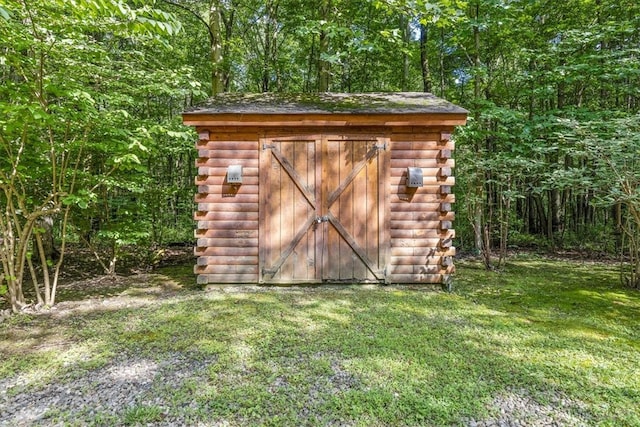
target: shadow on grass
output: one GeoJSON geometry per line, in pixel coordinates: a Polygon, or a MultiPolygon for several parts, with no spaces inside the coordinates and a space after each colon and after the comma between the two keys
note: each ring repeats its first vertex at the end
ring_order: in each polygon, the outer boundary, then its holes
{"type": "MultiPolygon", "coordinates": [[[[160,401],[168,418],[191,422],[279,425],[464,425],[472,420],[495,419],[506,416],[523,421],[553,421],[562,425],[609,424],[634,424],[640,417],[634,403],[640,398],[636,375],[640,362],[637,350],[638,331],[633,318],[640,304],[638,295],[616,287],[608,270],[590,272],[568,266],[519,263],[498,274],[460,266],[457,294],[417,292],[407,288],[258,288],[201,292],[186,289],[174,299],[111,311],[80,314],[58,319],[57,327],[78,339],[54,363],[33,359],[30,367],[12,361],[18,354],[9,357],[16,374],[39,368],[53,371],[47,381],[58,381],[73,372],[96,368],[88,364],[95,355],[125,355],[138,360],[163,361],[178,353],[205,362],[206,369],[182,376],[168,387],[161,379],[147,394],[160,401]],[[528,413],[526,408],[506,409],[513,413],[501,414],[496,400],[506,397],[532,398],[539,405],[528,413]]],[[[112,422],[123,422],[128,412],[108,414],[112,422]]],[[[29,327],[45,327],[47,318],[33,319],[29,327]]],[[[68,417],[71,421],[91,423],[93,419],[68,417]]],[[[87,393],[101,394],[100,389],[88,389],[87,393]]]]}
{"type": "Polygon", "coordinates": [[[463,266],[458,277],[458,293],[464,297],[493,309],[515,314],[528,321],[533,325],[541,324],[558,333],[566,332],[571,329],[584,329],[606,338],[613,332],[617,337],[621,334],[629,340],[638,340],[640,331],[637,327],[633,327],[640,311],[640,291],[621,287],[615,267],[593,264],[567,263],[536,261],[514,263],[508,264],[505,273],[486,272],[479,269],[477,265],[463,266]],[[622,325],[631,325],[631,328],[621,328],[622,325]]]}

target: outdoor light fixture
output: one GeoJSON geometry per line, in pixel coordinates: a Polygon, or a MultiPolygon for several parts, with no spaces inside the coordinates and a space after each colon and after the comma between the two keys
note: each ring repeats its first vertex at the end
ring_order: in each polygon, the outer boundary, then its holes
{"type": "Polygon", "coordinates": [[[241,165],[229,165],[227,171],[227,184],[234,184],[238,185],[242,184],[243,169],[241,165]]]}
{"type": "Polygon", "coordinates": [[[407,187],[415,188],[416,187],[423,187],[423,172],[421,168],[413,167],[407,167],[407,187]]]}

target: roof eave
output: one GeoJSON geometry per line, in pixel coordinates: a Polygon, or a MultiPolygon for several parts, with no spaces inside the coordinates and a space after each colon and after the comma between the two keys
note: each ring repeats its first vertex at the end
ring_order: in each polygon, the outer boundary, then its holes
{"type": "Polygon", "coordinates": [[[243,114],[239,113],[217,113],[197,111],[183,113],[183,124],[198,127],[298,127],[321,126],[349,127],[356,126],[378,126],[389,127],[412,126],[457,126],[466,124],[467,118],[467,112],[453,113],[411,113],[393,114],[385,113],[381,114],[329,113],[274,114],[262,113],[243,114]]]}

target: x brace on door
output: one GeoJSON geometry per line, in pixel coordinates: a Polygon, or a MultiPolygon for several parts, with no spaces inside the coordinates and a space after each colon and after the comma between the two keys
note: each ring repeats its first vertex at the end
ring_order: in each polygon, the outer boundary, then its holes
{"type": "MultiPolygon", "coordinates": [[[[349,228],[354,229],[354,221],[368,221],[369,210],[357,203],[352,205],[355,210],[347,217],[342,220],[331,211],[333,205],[337,206],[347,189],[354,185],[355,180],[359,175],[358,182],[364,183],[363,179],[369,182],[379,182],[379,174],[383,172],[379,163],[374,163],[373,169],[366,173],[375,173],[374,181],[368,180],[367,175],[361,175],[363,170],[381,151],[385,151],[388,148],[386,142],[382,144],[376,143],[378,141],[354,140],[333,140],[334,148],[337,141],[340,144],[348,144],[345,146],[341,145],[341,150],[347,150],[343,153],[356,153],[355,149],[358,145],[363,148],[369,147],[363,152],[364,156],[357,159],[357,155],[353,154],[353,162],[351,167],[346,169],[347,175],[336,182],[335,177],[330,173],[326,176],[331,178],[332,185],[324,186],[318,180],[320,176],[316,175],[316,181],[307,181],[309,178],[309,170],[305,168],[303,160],[302,172],[307,178],[306,180],[296,169],[300,163],[300,157],[291,157],[291,162],[285,152],[281,151],[281,147],[289,153],[293,153],[298,151],[292,151],[292,141],[287,144],[287,140],[279,141],[274,140],[274,143],[263,143],[261,148],[263,153],[267,151],[270,153],[269,158],[273,165],[279,165],[286,175],[276,171],[278,169],[268,168],[262,172],[268,174],[280,174],[280,178],[274,178],[277,182],[281,182],[283,176],[287,176],[303,197],[308,207],[307,209],[308,215],[305,219],[299,217],[294,222],[301,225],[294,228],[298,229],[286,245],[281,245],[274,254],[270,246],[260,253],[274,260],[269,262],[264,258],[261,271],[263,279],[269,281],[273,279],[283,267],[294,252],[298,253],[297,247],[305,238],[320,239],[316,247],[320,249],[314,253],[322,258],[313,261],[314,263],[319,262],[316,272],[316,280],[322,280],[329,281],[338,280],[338,276],[332,277],[337,271],[335,268],[331,268],[332,273],[321,273],[320,271],[324,269],[322,259],[329,259],[328,254],[323,254],[328,250],[325,239],[327,238],[327,229],[325,228],[323,232],[316,233],[317,227],[324,223],[329,223],[334,236],[338,236],[353,252],[355,259],[359,259],[362,264],[370,273],[376,281],[386,281],[386,268],[380,270],[377,266],[377,261],[375,262],[366,254],[369,252],[379,250],[379,248],[372,249],[368,245],[366,250],[358,241],[367,242],[363,235],[353,235],[342,223],[344,219],[350,224],[349,228]],[[322,202],[320,207],[318,201],[320,188],[329,193],[326,197],[321,197],[322,202]],[[278,254],[275,260],[271,256],[278,254]],[[322,210],[325,215],[319,215],[322,210]],[[375,142],[371,146],[369,142],[375,142]],[[360,210],[360,214],[355,213],[360,210]],[[298,223],[298,219],[303,220],[298,223]]],[[[329,160],[323,157],[324,148],[322,151],[319,144],[326,144],[326,139],[321,141],[315,140],[315,149],[312,149],[308,152],[316,156],[309,162],[317,168],[320,166],[323,168],[323,179],[325,179],[325,162],[329,160]]],[[[273,215],[276,208],[275,214],[280,215],[278,221],[288,221],[293,223],[294,218],[286,218],[286,213],[280,208],[269,205],[269,210],[263,205],[263,212],[269,215],[273,215]]],[[[369,199],[369,206],[374,208],[373,211],[378,211],[381,207],[377,202],[373,201],[374,205],[371,205],[373,199],[369,199]]],[[[265,218],[262,224],[274,224],[271,219],[265,218]]],[[[376,229],[386,226],[384,224],[378,224],[374,225],[368,224],[376,229]]],[[[312,141],[307,141],[303,142],[293,142],[293,144],[308,144],[312,141]]],[[[340,277],[349,277],[347,272],[347,276],[342,276],[344,272],[341,267],[338,271],[340,271],[340,277]]],[[[302,247],[308,252],[308,243],[304,243],[302,247]]],[[[288,277],[282,276],[279,280],[287,281],[288,277]]],[[[303,199],[296,199],[299,207],[303,199]]],[[[269,203],[269,198],[265,196],[265,200],[269,203]]],[[[335,212],[339,212],[339,208],[335,207],[335,212]]],[[[380,220],[376,218],[376,223],[380,220]]],[[[265,163],[268,160],[264,158],[265,163]]],[[[295,277],[291,280],[295,281],[295,277]]]]}

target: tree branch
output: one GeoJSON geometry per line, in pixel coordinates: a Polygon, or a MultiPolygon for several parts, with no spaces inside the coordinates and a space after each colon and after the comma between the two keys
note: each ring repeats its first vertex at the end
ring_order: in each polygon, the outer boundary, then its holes
{"type": "Polygon", "coordinates": [[[161,0],[165,3],[173,6],[188,12],[195,16],[197,20],[203,24],[206,28],[209,36],[210,44],[211,46],[214,42],[215,37],[208,23],[196,12],[180,4],[173,2],[169,0],[161,0]]]}

